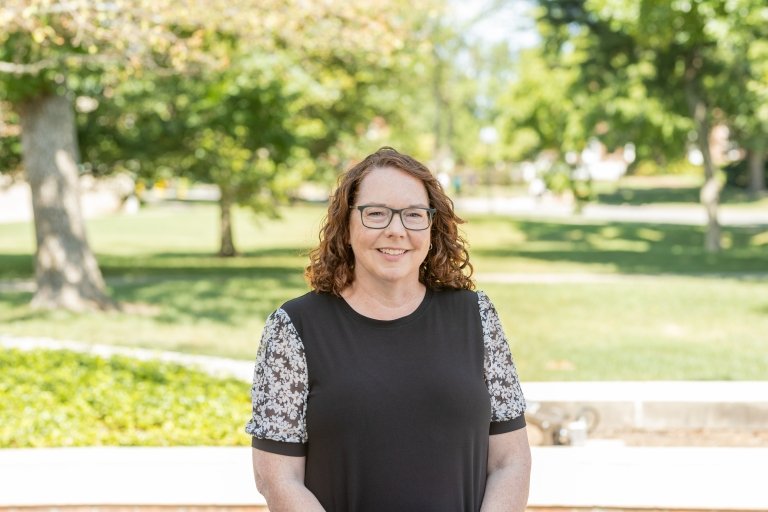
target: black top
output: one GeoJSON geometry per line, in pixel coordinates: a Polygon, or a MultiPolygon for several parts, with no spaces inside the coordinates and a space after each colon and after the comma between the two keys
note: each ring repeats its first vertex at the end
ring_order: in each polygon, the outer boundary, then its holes
{"type": "Polygon", "coordinates": [[[479,511],[485,487],[489,435],[523,428],[525,403],[506,339],[493,306],[483,292],[459,291],[427,292],[421,305],[411,314],[392,321],[373,320],[354,311],[343,299],[332,295],[312,292],[286,303],[268,318],[258,353],[252,391],[253,416],[246,427],[255,448],[285,455],[306,456],[305,485],[328,511],[348,512],[405,511],[479,511]]]}

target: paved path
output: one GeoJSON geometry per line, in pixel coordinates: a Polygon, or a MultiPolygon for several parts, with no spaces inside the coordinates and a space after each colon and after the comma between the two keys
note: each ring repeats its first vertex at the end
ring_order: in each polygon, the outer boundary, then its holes
{"type": "Polygon", "coordinates": [[[248,361],[201,355],[196,355],[177,352],[146,349],[113,345],[108,345],[39,337],[22,337],[5,335],[0,333],[0,347],[26,350],[43,349],[61,349],[101,356],[106,358],[116,355],[121,355],[135,358],[141,360],[157,360],[175,363],[205,371],[210,374],[217,376],[230,376],[249,382],[253,379],[254,361],[248,361]]]}
{"type": "MultiPolygon", "coordinates": [[[[489,213],[533,218],[566,219],[590,221],[637,222],[642,223],[665,223],[703,226],[708,222],[703,206],[694,204],[688,205],[611,205],[591,203],[586,205],[580,215],[574,214],[571,205],[552,201],[540,202],[528,197],[502,198],[475,198],[459,198],[455,200],[455,207],[458,213],[489,213]]],[[[725,226],[768,226],[768,209],[749,208],[729,206],[721,206],[718,215],[720,223],[725,226]]]]}
{"type": "MultiPolygon", "coordinates": [[[[0,450],[0,506],[123,505],[252,506],[265,504],[253,483],[249,447],[222,448],[199,447],[195,448],[103,448],[0,450]]],[[[765,476],[768,472],[768,448],[632,448],[598,444],[579,448],[537,447],[532,448],[533,465],[530,506],[634,508],[702,510],[768,510],[768,494],[765,490],[765,476]]]]}
{"type": "Polygon", "coordinates": [[[533,464],[530,505],[547,506],[670,509],[699,510],[768,510],[768,493],[765,486],[765,476],[768,472],[768,448],[635,448],[593,445],[579,448],[547,447],[533,448],[533,464]]]}
{"type": "Polygon", "coordinates": [[[73,448],[0,450],[0,507],[19,506],[96,505],[230,505],[262,505],[266,502],[256,490],[253,480],[249,448],[190,447],[154,448],[95,447],[91,448],[73,448]]]}

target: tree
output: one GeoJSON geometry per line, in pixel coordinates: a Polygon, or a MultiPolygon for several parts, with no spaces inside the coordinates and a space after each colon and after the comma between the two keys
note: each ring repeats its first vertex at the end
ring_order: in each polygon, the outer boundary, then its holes
{"type": "Polygon", "coordinates": [[[23,164],[31,190],[37,246],[35,260],[37,289],[32,300],[33,306],[47,308],[61,307],[76,310],[113,308],[117,305],[106,294],[103,278],[88,243],[79,203],[78,178],[79,151],[75,133],[73,95],[79,84],[109,72],[119,74],[125,61],[132,67],[138,67],[141,58],[152,49],[173,57],[191,47],[164,25],[173,9],[169,2],[125,2],[121,3],[28,1],[10,0],[0,8],[0,91],[20,116],[23,164]],[[147,23],[154,16],[163,21],[147,23]]]}
{"type": "Polygon", "coordinates": [[[300,43],[283,44],[268,54],[247,40],[222,28],[210,33],[205,46],[228,64],[214,68],[205,67],[169,76],[148,73],[141,79],[116,86],[110,93],[111,101],[105,101],[87,118],[83,129],[84,151],[91,162],[122,161],[147,179],[165,172],[217,185],[220,192],[220,256],[235,256],[237,252],[232,232],[232,207],[238,203],[259,214],[275,215],[277,204],[286,199],[287,191],[311,175],[322,174],[330,152],[346,134],[354,134],[359,125],[379,116],[390,116],[399,105],[394,85],[406,72],[410,18],[397,15],[397,1],[387,6],[380,4],[376,29],[365,28],[365,45],[354,42],[365,16],[345,12],[327,13],[328,19],[314,20],[339,23],[336,31],[321,32],[310,46],[304,37],[300,43]],[[343,40],[337,37],[339,29],[350,31],[343,40]]]}
{"type": "MultiPolygon", "coordinates": [[[[142,79],[119,85],[110,91],[110,99],[101,101],[96,109],[83,118],[81,125],[84,154],[91,165],[107,172],[114,164],[131,171],[137,179],[149,181],[179,177],[215,184],[220,191],[220,257],[237,255],[232,228],[232,208],[237,204],[249,205],[257,213],[274,213],[276,197],[284,195],[290,172],[285,167],[298,143],[286,123],[292,117],[288,107],[293,95],[285,89],[286,77],[281,76],[280,66],[259,54],[247,56],[230,47],[224,54],[229,62],[226,68],[212,70],[204,68],[182,74],[162,75],[147,73],[142,79]]],[[[214,44],[231,46],[237,39],[220,34],[214,44]]]]}
{"type": "Polygon", "coordinates": [[[748,190],[753,197],[758,197],[766,192],[765,176],[766,156],[768,152],[768,25],[764,22],[768,12],[764,2],[753,0],[742,0],[730,11],[733,15],[734,22],[717,27],[718,43],[730,58],[728,62],[729,78],[724,85],[723,101],[728,105],[724,108],[726,120],[739,144],[746,149],[749,174],[748,190]]]}
{"type": "Polygon", "coordinates": [[[32,304],[41,307],[62,307],[77,310],[116,307],[106,293],[100,272],[88,244],[77,192],[78,147],[74,129],[73,98],[80,90],[101,90],[150,70],[154,73],[176,73],[198,68],[223,69],[228,65],[226,52],[221,53],[221,46],[211,43],[221,34],[231,34],[245,42],[250,50],[264,56],[274,52],[290,52],[296,55],[324,52],[334,56],[339,48],[363,54],[376,50],[384,54],[401,44],[396,20],[406,11],[403,1],[379,5],[365,0],[350,6],[285,0],[242,0],[236,3],[214,0],[203,3],[191,2],[181,7],[173,0],[104,2],[33,0],[7,0],[0,9],[0,92],[21,116],[24,167],[32,189],[37,245],[35,260],[37,289],[32,304]]]}
{"type": "Polygon", "coordinates": [[[569,95],[577,78],[576,68],[566,64],[554,66],[547,61],[539,48],[522,51],[514,67],[515,77],[499,97],[499,119],[500,131],[505,141],[509,158],[520,160],[532,158],[544,151],[554,152],[559,155],[564,151],[581,149],[586,143],[588,136],[584,132],[583,123],[580,109],[576,108],[577,100],[569,95]]]}
{"type": "Polygon", "coordinates": [[[724,2],[717,0],[699,0],[691,2],[670,2],[655,0],[541,0],[543,22],[553,28],[547,42],[559,52],[570,51],[580,55],[581,90],[608,91],[616,97],[637,101],[643,98],[654,100],[666,113],[687,118],[692,126],[696,145],[703,158],[705,181],[701,190],[701,200],[707,210],[708,224],[705,246],[708,251],[720,250],[720,227],[717,214],[720,188],[709,145],[709,134],[716,115],[727,108],[726,91],[732,94],[734,85],[741,92],[744,82],[733,83],[733,63],[748,57],[719,44],[721,27],[734,27],[741,22],[739,13],[758,4],[750,0],[724,2]]]}

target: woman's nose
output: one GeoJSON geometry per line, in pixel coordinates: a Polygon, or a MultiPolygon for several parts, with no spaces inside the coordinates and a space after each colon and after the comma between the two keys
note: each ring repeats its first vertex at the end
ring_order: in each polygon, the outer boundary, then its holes
{"type": "Polygon", "coordinates": [[[387,227],[385,231],[390,232],[397,234],[403,234],[407,231],[403,223],[401,213],[394,213],[391,221],[387,227]]]}

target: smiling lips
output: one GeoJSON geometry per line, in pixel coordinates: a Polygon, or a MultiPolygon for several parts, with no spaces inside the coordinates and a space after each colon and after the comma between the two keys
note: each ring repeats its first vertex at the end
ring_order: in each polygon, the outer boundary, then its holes
{"type": "Polygon", "coordinates": [[[381,248],[377,250],[387,255],[391,255],[395,256],[404,254],[407,251],[404,249],[397,249],[385,248],[381,248]]]}

